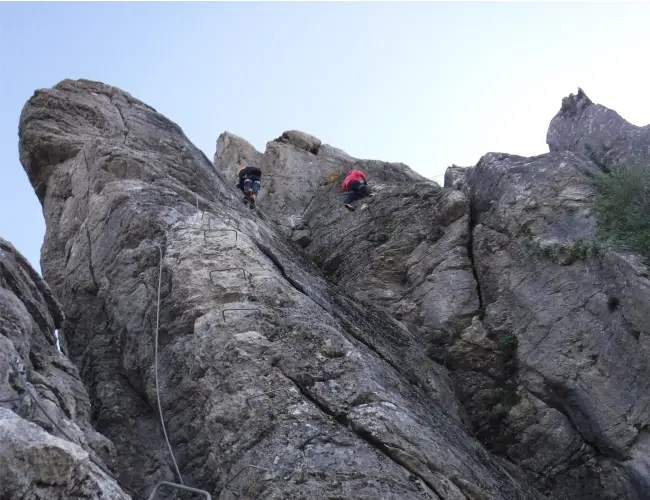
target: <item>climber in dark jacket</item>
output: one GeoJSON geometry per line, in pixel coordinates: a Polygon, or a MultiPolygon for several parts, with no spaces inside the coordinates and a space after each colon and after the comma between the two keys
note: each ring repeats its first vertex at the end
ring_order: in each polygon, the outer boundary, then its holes
{"type": "Polygon", "coordinates": [[[256,201],[256,197],[258,194],[261,187],[261,179],[262,173],[259,168],[250,166],[239,169],[239,181],[238,186],[247,196],[253,205],[256,201]]]}
{"type": "Polygon", "coordinates": [[[355,209],[352,203],[357,200],[373,195],[367,183],[367,179],[365,173],[360,170],[351,170],[347,175],[342,185],[341,192],[347,192],[348,195],[344,204],[345,208],[353,212],[355,209]]]}

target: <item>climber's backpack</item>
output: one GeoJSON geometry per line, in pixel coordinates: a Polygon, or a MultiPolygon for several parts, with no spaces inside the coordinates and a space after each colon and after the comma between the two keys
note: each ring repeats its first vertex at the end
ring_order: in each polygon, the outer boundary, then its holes
{"type": "Polygon", "coordinates": [[[262,170],[257,167],[247,167],[245,174],[248,177],[257,177],[261,179],[262,174],[262,170]]]}

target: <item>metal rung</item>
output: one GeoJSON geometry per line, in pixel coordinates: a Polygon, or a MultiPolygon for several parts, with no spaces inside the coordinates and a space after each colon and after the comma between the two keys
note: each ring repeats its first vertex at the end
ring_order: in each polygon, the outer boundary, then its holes
{"type": "Polygon", "coordinates": [[[204,218],[207,214],[208,218],[208,223],[210,228],[210,220],[219,219],[223,220],[225,224],[229,224],[233,221],[239,228],[239,220],[233,219],[230,215],[224,214],[215,214],[211,212],[204,211],[201,217],[202,222],[206,220],[204,218]],[[225,222],[227,218],[228,222],[225,222]]]}
{"type": "Polygon", "coordinates": [[[231,311],[242,311],[257,312],[261,318],[262,315],[260,310],[256,308],[227,308],[222,310],[222,316],[225,323],[226,320],[225,313],[231,311]]]}
{"type": "Polygon", "coordinates": [[[220,219],[222,220],[224,224],[228,225],[232,220],[229,216],[210,216],[208,219],[208,228],[209,230],[213,230],[212,226],[211,228],[211,223],[213,220],[220,219]]]}
{"type": "Polygon", "coordinates": [[[207,242],[207,233],[210,232],[233,232],[235,235],[235,240],[238,241],[238,234],[237,230],[233,229],[207,229],[209,230],[204,230],[204,242],[208,243],[207,242]]]}
{"type": "Polygon", "coordinates": [[[231,268],[216,269],[209,271],[209,278],[212,284],[215,284],[212,279],[212,274],[216,272],[237,271],[242,271],[244,278],[250,280],[251,274],[246,272],[247,271],[240,267],[235,267],[231,268]]]}
{"type": "Polygon", "coordinates": [[[207,491],[186,486],[180,484],[163,481],[157,484],[152,491],[151,495],[148,498],[148,500],[154,500],[155,497],[160,487],[164,486],[194,493],[198,495],[202,495],[206,500],[212,500],[211,495],[207,491]]]}

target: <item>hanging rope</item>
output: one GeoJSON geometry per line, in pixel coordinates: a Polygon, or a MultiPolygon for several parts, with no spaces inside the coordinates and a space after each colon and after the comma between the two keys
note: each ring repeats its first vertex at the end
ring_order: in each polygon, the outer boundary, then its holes
{"type": "Polygon", "coordinates": [[[154,357],[155,383],[158,408],[161,425],[167,446],[181,485],[184,485],[181,474],[175,459],[172,447],[168,438],[164,421],[160,398],[158,375],[158,341],[159,329],[160,307],[160,296],[162,276],[163,256],[163,252],[160,245],[156,244],[159,250],[160,258],[159,273],[157,297],[156,326],[155,331],[154,350],[155,348],[154,357]]]}

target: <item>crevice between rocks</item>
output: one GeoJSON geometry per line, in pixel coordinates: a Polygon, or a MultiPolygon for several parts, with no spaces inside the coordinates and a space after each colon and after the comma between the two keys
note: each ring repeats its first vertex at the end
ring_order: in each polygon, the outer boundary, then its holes
{"type": "MultiPolygon", "coordinates": [[[[355,429],[349,420],[347,412],[335,412],[309,393],[305,385],[284,371],[280,365],[276,366],[287,379],[291,380],[305,398],[311,402],[325,414],[331,417],[340,425],[349,429],[362,440],[388,458],[397,465],[416,477],[440,498],[444,498],[429,481],[399,461],[385,444],[377,440],[369,433],[355,429]]],[[[285,268],[273,251],[260,242],[254,240],[255,244],[260,251],[271,260],[283,276],[294,288],[313,300],[328,312],[334,314],[338,319],[343,321],[346,333],[369,349],[380,359],[385,362],[403,376],[399,366],[397,366],[360,337],[352,333],[353,325],[342,316],[324,307],[313,297],[309,294],[301,284],[288,275],[285,268]]]]}
{"type": "Polygon", "coordinates": [[[471,264],[472,271],[475,281],[479,304],[479,318],[481,321],[484,319],[485,311],[483,296],[474,253],[474,237],[473,233],[477,223],[475,211],[470,199],[469,204],[469,235],[467,247],[468,254],[471,264]]]}
{"type": "Polygon", "coordinates": [[[121,118],[124,129],[123,132],[124,136],[123,139],[123,143],[125,146],[128,138],[129,130],[129,129],[124,115],[121,109],[114,101],[114,95],[110,95],[109,99],[110,99],[111,104],[114,106],[121,118]]]}
{"type": "Polygon", "coordinates": [[[349,320],[328,305],[323,305],[321,301],[309,294],[302,284],[288,275],[284,267],[272,250],[265,245],[255,240],[255,244],[262,253],[270,259],[290,285],[291,285],[297,290],[312,300],[319,306],[328,313],[333,315],[341,324],[344,332],[355,340],[363,345],[384,362],[390,366],[402,377],[410,384],[413,384],[412,379],[403,371],[405,367],[401,367],[395,363],[383,354],[374,346],[361,336],[354,333],[355,328],[349,320]]]}
{"type": "Polygon", "coordinates": [[[95,287],[95,292],[98,292],[100,288],[96,279],[92,262],[92,251],[91,238],[88,226],[88,220],[86,220],[85,229],[88,245],[88,250],[89,272],[92,280],[95,287]]]}

